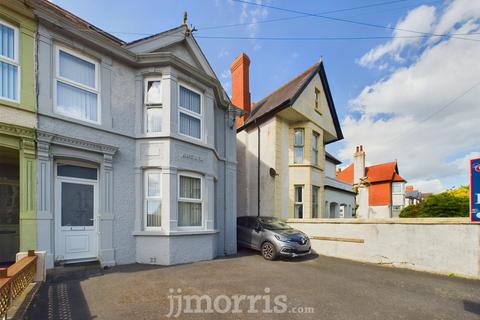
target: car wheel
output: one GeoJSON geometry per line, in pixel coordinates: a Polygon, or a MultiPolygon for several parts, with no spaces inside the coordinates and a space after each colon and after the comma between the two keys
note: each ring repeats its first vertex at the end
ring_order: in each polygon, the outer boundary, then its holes
{"type": "Polygon", "coordinates": [[[277,253],[275,248],[273,244],[269,242],[264,242],[261,248],[261,250],[262,256],[267,260],[275,260],[277,256],[277,253]]]}

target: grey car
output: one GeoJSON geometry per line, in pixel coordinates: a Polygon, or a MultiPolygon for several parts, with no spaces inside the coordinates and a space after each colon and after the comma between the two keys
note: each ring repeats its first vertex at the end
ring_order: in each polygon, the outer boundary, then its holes
{"type": "Polygon", "coordinates": [[[237,242],[239,246],[248,248],[260,251],[265,259],[269,260],[273,260],[279,257],[293,257],[306,255],[310,254],[311,250],[310,240],[307,235],[300,231],[292,228],[283,220],[273,217],[265,217],[246,216],[237,218],[237,242]]]}

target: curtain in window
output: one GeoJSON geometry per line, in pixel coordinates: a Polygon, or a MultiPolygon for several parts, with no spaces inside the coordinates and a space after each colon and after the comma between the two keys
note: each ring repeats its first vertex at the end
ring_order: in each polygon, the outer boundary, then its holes
{"type": "Polygon", "coordinates": [[[147,227],[161,227],[161,177],[160,173],[152,173],[154,172],[146,174],[147,180],[147,190],[145,191],[146,195],[146,223],[147,227]]]}
{"type": "Polygon", "coordinates": [[[13,60],[15,59],[15,42],[14,37],[15,33],[13,29],[7,26],[0,24],[0,55],[7,57],[13,60]]]}
{"type": "Polygon", "coordinates": [[[181,86],[180,87],[180,106],[191,111],[196,113],[201,114],[201,112],[200,95],[188,89],[181,86]]]}
{"type": "Polygon", "coordinates": [[[92,88],[96,88],[95,81],[95,64],[89,62],[67,53],[63,51],[59,51],[59,72],[60,76],[92,88]]]}
{"type": "Polygon", "coordinates": [[[97,121],[97,94],[57,81],[57,108],[62,111],[76,117],[83,118],[93,121],[97,121]]]}
{"type": "Polygon", "coordinates": [[[160,108],[148,108],[147,111],[147,132],[161,132],[162,118],[162,109],[160,108]]]}
{"type": "MultiPolygon", "coordinates": [[[[202,204],[199,202],[190,202],[187,200],[181,200],[178,204],[178,226],[202,226],[202,204]]],[[[180,186],[179,190],[180,192],[179,197],[183,199],[201,199],[201,179],[197,178],[188,177],[180,176],[180,186]]]]}
{"type": "Polygon", "coordinates": [[[161,201],[159,200],[147,200],[147,227],[161,227],[161,201]]]}
{"type": "Polygon", "coordinates": [[[201,179],[197,178],[182,176],[180,176],[180,198],[197,199],[201,199],[201,179]]]}
{"type": "Polygon", "coordinates": [[[147,81],[146,103],[151,104],[157,104],[161,103],[162,99],[161,94],[161,81],[157,80],[153,81],[147,81]]]}
{"type": "Polygon", "coordinates": [[[201,137],[201,123],[200,119],[190,116],[184,113],[180,112],[180,132],[183,134],[191,136],[200,139],[201,137]]]}
{"type": "Polygon", "coordinates": [[[202,207],[201,203],[179,202],[178,207],[178,226],[182,227],[183,226],[202,226],[202,207]]]}
{"type": "Polygon", "coordinates": [[[18,100],[18,67],[14,65],[3,62],[0,62],[0,75],[1,73],[0,82],[0,96],[13,100],[18,100]]]}

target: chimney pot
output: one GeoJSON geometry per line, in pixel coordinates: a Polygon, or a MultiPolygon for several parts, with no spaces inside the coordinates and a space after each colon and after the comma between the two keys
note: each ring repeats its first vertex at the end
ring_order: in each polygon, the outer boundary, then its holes
{"type": "Polygon", "coordinates": [[[356,152],[359,152],[359,146],[356,146],[356,152]]]}
{"type": "Polygon", "coordinates": [[[232,63],[230,69],[231,73],[232,85],[232,103],[239,108],[243,110],[245,114],[237,118],[237,127],[242,126],[248,117],[251,110],[251,102],[249,86],[249,73],[250,59],[246,54],[242,52],[232,63]]]}
{"type": "Polygon", "coordinates": [[[360,145],[360,150],[362,153],[363,149],[363,145],[360,145]]]}

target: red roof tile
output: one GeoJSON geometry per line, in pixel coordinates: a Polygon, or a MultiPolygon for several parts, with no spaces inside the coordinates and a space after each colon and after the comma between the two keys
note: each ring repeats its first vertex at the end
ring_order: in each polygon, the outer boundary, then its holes
{"type": "MultiPolygon", "coordinates": [[[[397,162],[390,162],[366,167],[366,176],[367,180],[371,183],[386,181],[394,181],[398,182],[405,181],[397,172],[397,162]]],[[[354,174],[354,168],[352,163],[347,168],[336,174],[336,178],[349,184],[353,184],[354,174]]]]}

